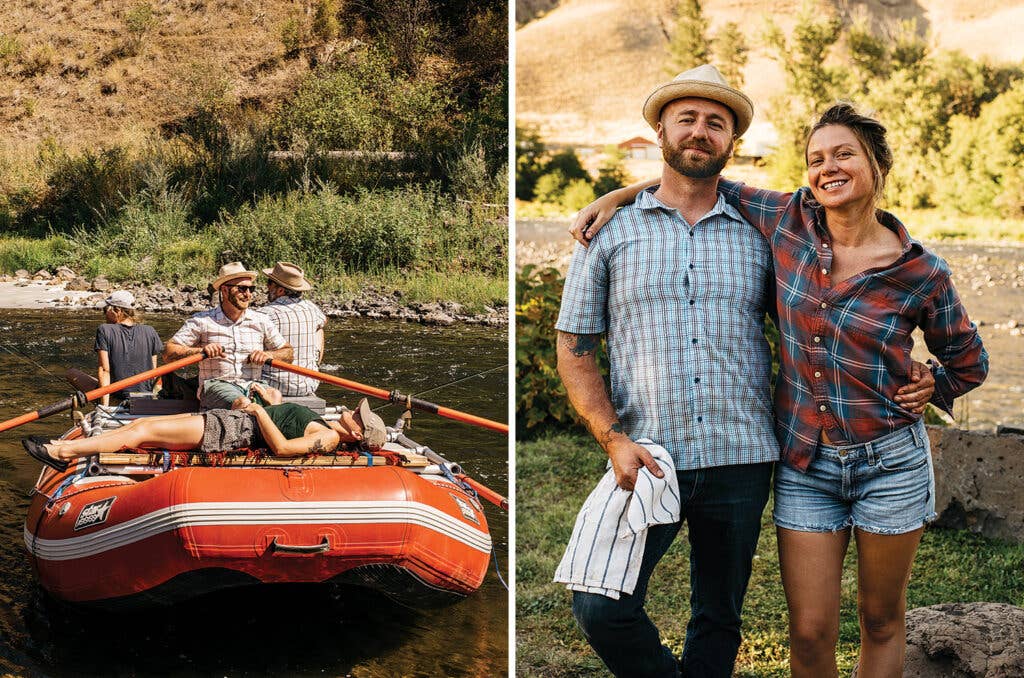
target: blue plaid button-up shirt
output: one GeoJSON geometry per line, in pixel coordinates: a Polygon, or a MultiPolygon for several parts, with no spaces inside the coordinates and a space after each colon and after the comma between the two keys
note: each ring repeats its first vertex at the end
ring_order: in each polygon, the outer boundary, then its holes
{"type": "Polygon", "coordinates": [[[773,268],[767,240],[720,197],[714,208],[692,226],[645,190],[633,205],[621,209],[585,249],[577,244],[566,281],[556,329],[573,334],[606,334],[610,365],[611,399],[626,433],[633,439],[648,438],[668,450],[679,470],[776,461],[780,453],[773,429],[770,388],[770,350],[763,334],[773,268]]]}

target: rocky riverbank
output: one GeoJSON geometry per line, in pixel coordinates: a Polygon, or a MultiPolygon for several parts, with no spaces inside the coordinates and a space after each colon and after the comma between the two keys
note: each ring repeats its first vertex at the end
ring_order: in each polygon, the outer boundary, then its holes
{"type": "MultiPolygon", "coordinates": [[[[137,307],[146,312],[167,312],[192,313],[210,308],[213,298],[206,290],[190,285],[174,288],[161,285],[115,284],[102,277],[87,279],[66,266],[53,272],[42,270],[32,273],[21,269],[13,275],[0,276],[0,308],[95,308],[113,289],[126,289],[136,297],[137,307]]],[[[505,326],[508,322],[508,306],[487,307],[484,313],[470,314],[461,304],[451,301],[426,303],[405,301],[400,291],[386,292],[368,286],[355,300],[340,301],[314,291],[306,293],[308,298],[317,303],[328,317],[360,317],[395,320],[445,326],[460,323],[490,326],[505,326]]],[[[257,307],[266,301],[263,289],[258,287],[252,303],[257,307]]]]}

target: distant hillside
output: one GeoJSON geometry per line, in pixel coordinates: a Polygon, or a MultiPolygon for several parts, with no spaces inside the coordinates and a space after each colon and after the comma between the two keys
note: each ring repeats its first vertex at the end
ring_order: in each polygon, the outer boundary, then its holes
{"type": "Polygon", "coordinates": [[[277,95],[289,90],[309,66],[305,59],[285,60],[281,29],[291,17],[305,18],[304,4],[286,0],[265,0],[255,3],[239,0],[154,3],[148,16],[141,3],[68,0],[58,3],[6,2],[0,12],[0,113],[6,145],[34,141],[49,135],[71,147],[109,141],[174,120],[214,89],[226,88],[236,100],[256,109],[271,105],[277,95]]]}
{"type": "Polygon", "coordinates": [[[485,0],[379,0],[359,3],[334,0],[64,0],[60,2],[7,0],[0,3],[0,147],[32,146],[48,136],[71,148],[137,139],[140,133],[160,128],[173,133],[183,117],[212,102],[250,113],[272,111],[318,63],[328,62],[360,44],[377,44],[382,34],[390,35],[396,62],[421,61],[418,78],[447,83],[460,104],[477,102],[481,86],[504,80],[507,66],[506,5],[485,0]],[[337,23],[332,31],[317,30],[318,8],[330,8],[326,16],[337,23]]]}
{"type": "MultiPolygon", "coordinates": [[[[621,141],[637,135],[652,136],[640,115],[641,104],[652,86],[669,78],[665,70],[665,41],[652,8],[657,4],[640,0],[565,0],[560,6],[516,31],[516,124],[536,124],[547,141],[566,143],[604,143],[621,141]]],[[[855,9],[863,6],[877,26],[899,19],[916,19],[920,30],[929,32],[936,47],[961,50],[972,57],[986,56],[998,61],[1020,61],[1024,56],[1024,41],[1010,38],[1024,33],[1024,4],[1018,0],[834,0],[833,4],[855,9]]],[[[728,21],[738,22],[752,48],[745,74],[745,90],[755,102],[758,116],[784,82],[781,69],[756,43],[768,12],[785,31],[791,28],[802,1],[704,0],[702,6],[711,23],[711,34],[728,21]]]]}

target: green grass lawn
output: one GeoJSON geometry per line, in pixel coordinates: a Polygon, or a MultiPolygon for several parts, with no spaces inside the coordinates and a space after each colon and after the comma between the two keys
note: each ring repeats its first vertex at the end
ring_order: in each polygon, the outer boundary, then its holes
{"type": "MultiPolygon", "coordinates": [[[[607,671],[580,634],[571,615],[570,593],[561,585],[550,582],[570,535],[577,511],[604,471],[604,454],[588,436],[557,435],[543,440],[517,443],[516,517],[517,585],[516,620],[517,676],[606,676],[607,671]]],[[[908,593],[908,608],[958,601],[988,601],[1024,605],[1024,546],[987,539],[967,532],[933,529],[926,531],[913,570],[908,593]]],[[[768,506],[744,609],[744,641],[739,653],[735,675],[743,678],[788,676],[787,617],[784,597],[779,578],[775,536],[768,506]]],[[[688,547],[685,539],[678,538],[655,572],[646,609],[661,631],[663,639],[678,654],[682,649],[688,617],[688,547]]],[[[845,562],[838,657],[840,672],[848,675],[856,659],[859,634],[856,611],[856,553],[853,544],[845,562]]]]}

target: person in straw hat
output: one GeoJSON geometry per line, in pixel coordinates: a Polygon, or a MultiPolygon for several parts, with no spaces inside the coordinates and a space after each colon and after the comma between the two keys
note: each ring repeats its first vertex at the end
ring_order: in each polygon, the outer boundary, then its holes
{"type": "Polygon", "coordinates": [[[680,666],[643,608],[651,573],[687,521],[691,548],[691,613],[682,660],[683,676],[730,676],[740,642],[740,613],[779,447],[774,435],[769,384],[771,357],[762,322],[769,305],[770,250],[764,238],[717,194],[716,183],[737,139],[750,125],[754,106],[745,94],[729,86],[715,67],[703,64],[654,89],[643,106],[643,116],[655,131],[664,156],[660,187],[640,194],[633,205],[619,211],[588,249],[577,245],[566,280],[558,322],[557,366],[570,400],[609,459],[614,483],[600,483],[611,494],[586,501],[555,579],[573,589],[573,613],[588,642],[616,676],[677,676],[680,666]],[[618,521],[605,518],[598,508],[632,490],[637,504],[657,486],[655,515],[620,538],[618,521]],[[602,333],[606,337],[611,387],[610,398],[595,358],[602,333]],[[607,524],[612,538],[586,527],[607,524]]]}
{"type": "Polygon", "coordinates": [[[194,314],[166,344],[163,354],[164,361],[169,362],[202,352],[206,358],[199,363],[199,385],[198,394],[201,408],[242,409],[253,401],[263,404],[275,404],[281,401],[281,394],[260,381],[263,364],[270,358],[290,362],[293,357],[292,348],[267,316],[249,309],[258,274],[236,261],[223,265],[210,285],[219,296],[219,304],[212,309],[194,314]],[[254,384],[263,388],[253,388],[254,384]]]}
{"type": "MultiPolygon", "coordinates": [[[[988,369],[988,354],[958,295],[945,262],[912,239],[897,218],[877,207],[893,160],[883,124],[843,101],[827,108],[808,134],[804,149],[808,185],[789,194],[718,180],[717,191],[762,233],[771,246],[782,353],[774,405],[781,460],[774,473],[774,510],[781,575],[789,609],[790,667],[794,678],[837,676],[836,656],[844,557],[852,538],[858,549],[858,611],[861,622],[860,674],[875,676],[900,675],[904,663],[906,587],[924,525],[935,518],[934,476],[922,412],[928,400],[951,413],[953,399],[984,382],[988,369]],[[935,358],[928,367],[909,358],[918,328],[935,358]]],[[[597,233],[607,212],[637,192],[633,186],[583,209],[574,226],[583,241],[597,233]]],[[[735,373],[746,378],[753,366],[738,360],[735,373]]]]}
{"type": "MultiPolygon", "coordinates": [[[[324,331],[326,316],[318,306],[311,301],[302,298],[303,292],[310,290],[312,286],[305,276],[302,268],[290,262],[277,262],[273,268],[262,269],[267,278],[267,290],[268,304],[255,310],[267,315],[293,349],[294,355],[293,363],[301,367],[317,370],[324,354],[324,331]]],[[[285,396],[309,396],[314,394],[319,384],[318,380],[265,366],[262,373],[264,381],[281,392],[285,396]]]]}

